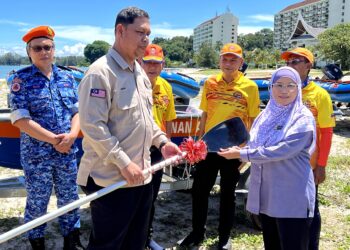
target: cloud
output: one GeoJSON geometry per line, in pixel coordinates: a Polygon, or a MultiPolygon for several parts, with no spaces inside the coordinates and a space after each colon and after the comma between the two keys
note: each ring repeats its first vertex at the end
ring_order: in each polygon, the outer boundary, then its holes
{"type": "Polygon", "coordinates": [[[27,26],[31,25],[29,23],[21,22],[14,21],[2,19],[0,19],[0,24],[3,24],[17,26],[27,26]]]}
{"type": "MultiPolygon", "coordinates": [[[[104,28],[95,26],[81,25],[76,26],[52,26],[56,33],[56,37],[65,39],[72,40],[87,44],[87,43],[91,43],[96,40],[102,40],[107,42],[112,45],[114,41],[114,28],[104,28]]],[[[175,36],[189,36],[193,34],[193,28],[175,28],[168,23],[162,23],[158,24],[152,25],[151,40],[155,37],[171,38],[175,36]]]]}
{"type": "Polygon", "coordinates": [[[82,43],[78,43],[71,46],[69,46],[67,45],[63,46],[63,49],[56,50],[56,56],[83,56],[84,54],[84,49],[86,45],[87,44],[82,43]]]}
{"type": "Polygon", "coordinates": [[[245,34],[254,33],[266,28],[268,28],[272,30],[274,29],[272,27],[264,26],[245,26],[239,25],[238,28],[238,34],[245,34]]]}
{"type": "Polygon", "coordinates": [[[75,26],[52,26],[55,31],[57,37],[60,38],[77,41],[84,43],[91,43],[96,40],[102,40],[112,44],[114,40],[114,28],[104,28],[95,26],[83,25],[79,25],[75,26]]]}
{"type": "Polygon", "coordinates": [[[15,53],[22,56],[27,56],[25,47],[21,46],[13,46],[11,47],[1,47],[0,50],[0,56],[10,52],[11,53],[15,53]]]}
{"type": "Polygon", "coordinates": [[[152,31],[151,38],[156,37],[171,38],[177,36],[184,36],[188,37],[192,35],[193,35],[193,29],[173,29],[157,28],[153,28],[152,31]]]}
{"type": "Polygon", "coordinates": [[[272,22],[273,24],[274,20],[274,15],[260,14],[256,14],[258,15],[252,15],[247,17],[251,20],[249,21],[257,23],[260,22],[272,22]]]}
{"type": "MultiPolygon", "coordinates": [[[[52,26],[55,32],[55,39],[60,38],[67,40],[76,41],[83,43],[91,43],[96,40],[101,40],[105,41],[109,43],[113,43],[114,39],[114,29],[112,28],[104,28],[95,26],[83,25],[75,25],[71,26],[52,26]]],[[[24,29],[20,30],[25,32],[28,30],[24,29]]]]}

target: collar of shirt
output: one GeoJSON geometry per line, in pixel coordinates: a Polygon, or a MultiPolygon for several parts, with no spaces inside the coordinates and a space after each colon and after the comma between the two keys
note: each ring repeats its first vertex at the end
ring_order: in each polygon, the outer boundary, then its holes
{"type": "Polygon", "coordinates": [[[311,81],[309,81],[307,85],[303,88],[302,87],[302,92],[307,92],[313,90],[316,86],[315,82],[311,81]]]}
{"type": "MultiPolygon", "coordinates": [[[[31,67],[32,75],[36,75],[37,74],[41,75],[45,77],[39,69],[33,64],[32,65],[32,69],[31,67]]],[[[53,77],[57,76],[59,69],[55,64],[52,64],[52,72],[51,79],[53,79],[53,77]]]]}
{"type": "Polygon", "coordinates": [[[226,82],[223,77],[223,73],[219,73],[216,78],[216,82],[220,83],[231,84],[235,84],[239,83],[240,80],[243,75],[243,73],[242,72],[238,72],[236,75],[236,77],[230,82],[226,82]]]}
{"type": "MultiPolygon", "coordinates": [[[[126,70],[128,67],[131,72],[134,72],[134,69],[130,68],[130,67],[126,61],[124,59],[114,48],[110,48],[108,52],[108,53],[116,62],[123,70],[126,70]]],[[[137,66],[137,64],[134,65],[137,66]]]]}

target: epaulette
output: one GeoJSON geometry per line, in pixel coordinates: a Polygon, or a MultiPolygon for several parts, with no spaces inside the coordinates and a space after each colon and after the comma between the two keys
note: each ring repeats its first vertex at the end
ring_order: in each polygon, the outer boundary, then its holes
{"type": "Polygon", "coordinates": [[[13,75],[15,73],[18,73],[16,74],[24,72],[32,68],[32,65],[29,66],[25,67],[18,70],[14,72],[13,71],[13,75]]]}

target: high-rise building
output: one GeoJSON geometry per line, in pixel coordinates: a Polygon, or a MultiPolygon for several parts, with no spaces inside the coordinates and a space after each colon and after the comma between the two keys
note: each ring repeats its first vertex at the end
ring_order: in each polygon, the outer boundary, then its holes
{"type": "Polygon", "coordinates": [[[350,23],[350,0],[304,0],[304,1],[293,4],[285,8],[275,15],[274,20],[274,47],[278,49],[285,50],[292,47],[298,46],[303,47],[303,46],[312,45],[317,43],[317,36],[326,29],[341,23],[350,23]]]}
{"type": "Polygon", "coordinates": [[[223,44],[234,42],[237,42],[237,36],[238,18],[233,15],[228,8],[227,12],[219,16],[217,16],[200,24],[194,29],[193,44],[193,50],[198,51],[201,45],[206,42],[214,46],[219,42],[223,44]]]}

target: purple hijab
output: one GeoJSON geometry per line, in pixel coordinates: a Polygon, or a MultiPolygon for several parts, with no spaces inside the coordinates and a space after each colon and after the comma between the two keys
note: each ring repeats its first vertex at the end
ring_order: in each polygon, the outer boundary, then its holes
{"type": "Polygon", "coordinates": [[[311,131],[313,132],[313,141],[309,151],[310,155],[314,151],[316,139],[316,134],[315,121],[313,115],[306,106],[304,106],[302,102],[301,81],[300,77],[297,71],[290,67],[281,67],[274,72],[272,76],[269,84],[270,100],[266,107],[255,120],[250,131],[250,140],[248,144],[249,148],[267,147],[275,145],[287,137],[294,134],[311,131]],[[285,106],[278,104],[273,97],[271,85],[283,77],[287,77],[297,84],[298,90],[297,96],[293,102],[285,106]]]}

